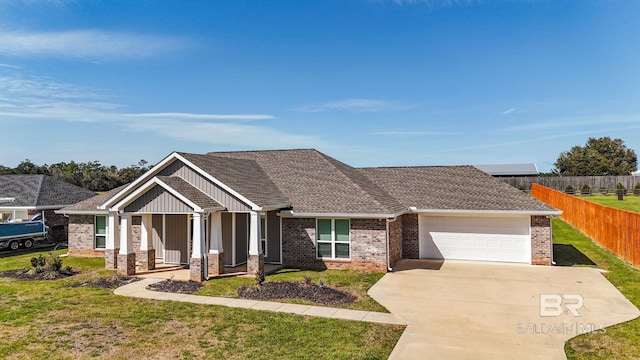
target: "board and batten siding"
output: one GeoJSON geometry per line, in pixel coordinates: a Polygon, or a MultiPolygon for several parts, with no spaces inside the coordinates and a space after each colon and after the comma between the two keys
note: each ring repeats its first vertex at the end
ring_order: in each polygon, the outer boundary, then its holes
{"type": "Polygon", "coordinates": [[[188,230],[187,215],[174,215],[170,214],[165,216],[166,223],[164,228],[165,230],[165,258],[164,262],[170,264],[187,264],[189,260],[189,253],[188,230]]]}
{"type": "Polygon", "coordinates": [[[164,251],[163,228],[163,216],[159,214],[153,214],[152,217],[152,236],[153,246],[155,250],[155,254],[156,258],[160,259],[164,259],[164,251]]]}
{"type": "MultiPolygon", "coordinates": [[[[227,211],[233,212],[246,211],[250,211],[250,208],[234,196],[219,187],[180,161],[176,160],[160,171],[159,175],[168,176],[178,176],[180,177],[227,208],[227,211]]],[[[210,174],[215,177],[217,174],[210,174]]]]}
{"type": "Polygon", "coordinates": [[[267,214],[267,248],[266,250],[267,256],[265,256],[265,262],[271,263],[275,263],[279,264],[282,262],[281,257],[280,225],[280,219],[277,215],[277,211],[268,211],[267,214]]]}
{"type": "Polygon", "coordinates": [[[224,212],[221,215],[222,237],[223,242],[223,246],[224,266],[234,266],[233,255],[233,250],[232,246],[233,242],[233,227],[232,222],[233,214],[224,212]]]}
{"type": "Polygon", "coordinates": [[[176,197],[160,186],[156,185],[139,197],[125,208],[125,212],[134,213],[148,213],[157,214],[162,213],[171,214],[179,214],[192,213],[193,209],[188,205],[176,197]]]}
{"type": "Polygon", "coordinates": [[[236,264],[241,264],[247,262],[248,252],[249,226],[249,214],[245,213],[237,213],[236,216],[236,264]]]}

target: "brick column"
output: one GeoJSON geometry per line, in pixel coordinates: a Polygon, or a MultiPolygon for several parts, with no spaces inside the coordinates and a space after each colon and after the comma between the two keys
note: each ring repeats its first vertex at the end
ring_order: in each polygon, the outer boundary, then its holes
{"type": "Polygon", "coordinates": [[[117,263],[118,272],[128,275],[132,275],[136,273],[136,256],[133,250],[131,224],[131,215],[126,213],[121,217],[120,240],[120,251],[117,259],[118,265],[117,263]]]}
{"type": "Polygon", "coordinates": [[[141,216],[140,239],[140,245],[138,253],[137,251],[138,268],[142,271],[147,271],[155,269],[155,249],[153,249],[152,236],[152,218],[150,214],[145,214],[141,216]]]}
{"type": "Polygon", "coordinates": [[[552,251],[551,220],[549,217],[543,216],[531,216],[531,263],[534,265],[552,265],[552,251]]]}
{"type": "Polygon", "coordinates": [[[129,254],[119,254],[117,258],[118,266],[118,272],[127,275],[136,275],[136,253],[131,253],[129,254]]]}
{"type": "Polygon", "coordinates": [[[104,252],[105,260],[105,268],[108,269],[113,270],[117,270],[118,268],[118,260],[119,248],[115,249],[105,249],[105,254],[104,252]]]}
{"type": "Polygon", "coordinates": [[[155,270],[155,249],[149,249],[147,250],[136,253],[136,257],[138,265],[138,270],[143,271],[155,270]]]}
{"type": "Polygon", "coordinates": [[[204,281],[203,268],[204,259],[203,254],[204,237],[205,233],[204,224],[204,219],[203,215],[199,213],[195,213],[193,216],[193,233],[192,252],[190,262],[190,280],[200,282],[204,281]]]}
{"type": "Polygon", "coordinates": [[[221,212],[215,212],[210,214],[210,247],[207,256],[208,269],[207,269],[209,276],[218,276],[224,273],[224,257],[223,252],[222,231],[221,212]]]}
{"type": "Polygon", "coordinates": [[[256,255],[252,255],[250,254],[248,258],[247,267],[247,273],[250,274],[256,274],[260,271],[264,271],[264,255],[260,254],[256,255]]]}

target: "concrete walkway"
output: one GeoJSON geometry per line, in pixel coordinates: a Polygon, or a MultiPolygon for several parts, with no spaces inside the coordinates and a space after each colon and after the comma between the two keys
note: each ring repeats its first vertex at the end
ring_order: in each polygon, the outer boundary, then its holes
{"type": "Polygon", "coordinates": [[[118,288],[114,290],[115,295],[157,300],[166,300],[232,307],[294,314],[345,320],[361,321],[375,323],[399,325],[406,325],[406,323],[393,314],[365,311],[334,308],[329,307],[292,304],[276,302],[206,296],[172,293],[147,290],[148,285],[162,281],[164,279],[150,278],[145,278],[141,280],[118,288]]]}

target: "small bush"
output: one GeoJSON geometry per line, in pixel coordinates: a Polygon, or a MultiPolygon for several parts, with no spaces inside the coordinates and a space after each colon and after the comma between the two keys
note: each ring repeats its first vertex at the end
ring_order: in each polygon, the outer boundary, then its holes
{"type": "Polygon", "coordinates": [[[263,271],[261,270],[255,274],[255,284],[258,286],[262,286],[265,280],[265,275],[263,271]]]}
{"type": "Polygon", "coordinates": [[[640,195],[640,183],[637,183],[634,188],[633,191],[635,196],[636,195],[640,195]]]}
{"type": "Polygon", "coordinates": [[[619,182],[616,186],[616,192],[622,192],[625,196],[627,193],[627,189],[620,183],[619,182]]]}
{"type": "Polygon", "coordinates": [[[304,278],[304,282],[305,284],[309,285],[312,283],[312,279],[311,276],[307,275],[305,275],[304,278]]]}
{"type": "Polygon", "coordinates": [[[600,194],[605,195],[609,194],[608,193],[608,191],[606,187],[603,186],[599,188],[599,190],[600,194]]]}
{"type": "Polygon", "coordinates": [[[65,271],[70,272],[72,271],[71,267],[67,266],[66,269],[63,269],[62,259],[55,253],[51,252],[46,257],[41,254],[37,257],[29,259],[35,273],[50,272],[58,272],[65,271]]]}
{"type": "Polygon", "coordinates": [[[575,194],[575,190],[572,185],[567,185],[567,187],[565,189],[565,193],[572,195],[575,194]]]}
{"type": "Polygon", "coordinates": [[[581,188],[581,194],[584,195],[591,195],[591,187],[587,184],[585,183],[581,188]]]}

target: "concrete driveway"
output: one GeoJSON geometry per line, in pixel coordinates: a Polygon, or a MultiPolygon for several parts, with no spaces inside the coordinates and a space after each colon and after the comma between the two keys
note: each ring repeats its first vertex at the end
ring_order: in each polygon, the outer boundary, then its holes
{"type": "Polygon", "coordinates": [[[514,359],[566,359],[563,348],[565,341],[581,333],[599,329],[639,317],[640,313],[617,289],[606,280],[599,270],[591,268],[557,267],[461,262],[434,263],[422,260],[402,260],[395,272],[387,274],[369,290],[369,294],[391,312],[406,321],[408,326],[391,355],[390,359],[514,359]],[[560,305],[558,295],[566,297],[560,305]],[[546,305],[541,309],[541,295],[546,305]],[[581,316],[573,315],[571,307],[581,316]],[[580,299],[584,300],[582,306],[578,308],[580,299]]]}

